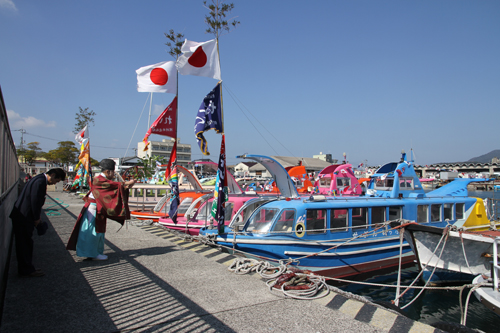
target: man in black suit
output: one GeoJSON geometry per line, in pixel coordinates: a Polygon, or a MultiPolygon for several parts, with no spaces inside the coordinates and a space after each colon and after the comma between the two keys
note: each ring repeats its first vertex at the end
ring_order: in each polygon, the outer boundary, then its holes
{"type": "Polygon", "coordinates": [[[18,272],[20,276],[36,277],[45,275],[43,271],[35,269],[32,262],[33,252],[33,241],[32,237],[35,226],[40,232],[41,226],[46,222],[41,222],[40,216],[45,200],[47,185],[53,185],[66,178],[65,172],[60,168],[55,168],[34,177],[25,185],[12,210],[10,217],[13,223],[13,230],[15,238],[16,253],[18,264],[18,272]]]}

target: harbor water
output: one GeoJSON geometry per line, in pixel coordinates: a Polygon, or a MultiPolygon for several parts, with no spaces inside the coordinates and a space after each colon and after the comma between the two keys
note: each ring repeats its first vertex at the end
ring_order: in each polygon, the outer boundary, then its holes
{"type": "MultiPolygon", "coordinates": [[[[461,320],[460,290],[445,290],[427,289],[414,301],[400,312],[408,317],[430,325],[442,322],[459,324],[461,320]]],[[[469,300],[466,321],[467,328],[477,329],[487,333],[495,333],[500,331],[500,318],[478,301],[472,293],[469,300]]],[[[371,286],[353,283],[346,285],[336,285],[342,290],[366,297],[374,301],[390,306],[396,295],[396,288],[390,287],[371,286]]],[[[393,285],[397,285],[398,275],[397,269],[389,271],[379,272],[358,277],[357,280],[366,283],[393,285]]],[[[401,286],[409,286],[418,276],[418,270],[416,265],[401,269],[401,286]]],[[[399,307],[403,307],[412,301],[419,293],[421,289],[411,289],[400,298],[399,307]]],[[[493,199],[500,199],[500,192],[482,191],[473,192],[469,191],[469,196],[493,199]]],[[[467,296],[470,290],[466,287],[462,293],[462,306],[465,306],[467,296]]],[[[423,282],[419,281],[415,285],[423,286],[423,282]]],[[[496,214],[496,219],[500,215],[496,214]]],[[[401,288],[402,293],[405,288],[401,288]]]]}

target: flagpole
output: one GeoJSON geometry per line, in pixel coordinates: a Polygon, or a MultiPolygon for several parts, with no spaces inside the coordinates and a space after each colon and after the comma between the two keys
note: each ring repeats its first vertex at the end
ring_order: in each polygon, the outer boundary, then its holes
{"type": "MultiPolygon", "coordinates": [[[[223,104],[222,87],[220,90],[221,108],[222,134],[224,134],[224,117],[223,108],[223,104]]],[[[218,36],[217,34],[216,39],[217,53],[219,66],[220,74],[220,75],[222,79],[220,59],[219,46],[218,36]]],[[[219,84],[222,84],[222,80],[221,81],[220,79],[219,84]]]]}
{"type": "Polygon", "coordinates": [[[148,127],[147,127],[149,131],[150,126],[151,116],[152,102],[153,96],[153,92],[150,92],[150,105],[149,112],[148,123],[148,127]]]}

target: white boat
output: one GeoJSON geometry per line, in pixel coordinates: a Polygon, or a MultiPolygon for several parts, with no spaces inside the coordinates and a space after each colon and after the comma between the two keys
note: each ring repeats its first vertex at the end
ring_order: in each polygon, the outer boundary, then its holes
{"type": "Polygon", "coordinates": [[[483,304],[491,310],[498,315],[500,315],[500,294],[499,289],[500,267],[498,264],[498,252],[497,250],[500,243],[500,237],[497,237],[494,242],[493,261],[493,268],[491,271],[494,277],[487,276],[490,274],[480,274],[473,280],[473,284],[477,286],[479,284],[484,284],[476,289],[474,293],[477,299],[483,304]]]}
{"type": "Polygon", "coordinates": [[[476,275],[489,273],[491,269],[491,262],[494,250],[493,244],[496,237],[500,237],[500,231],[496,230],[487,230],[491,225],[483,225],[481,231],[476,231],[472,228],[463,227],[459,230],[451,226],[445,228],[419,224],[409,224],[404,227],[405,232],[404,234],[405,238],[410,244],[415,254],[419,268],[424,271],[422,277],[425,281],[429,280],[433,283],[437,283],[441,284],[453,282],[464,281],[470,282],[476,275]]]}

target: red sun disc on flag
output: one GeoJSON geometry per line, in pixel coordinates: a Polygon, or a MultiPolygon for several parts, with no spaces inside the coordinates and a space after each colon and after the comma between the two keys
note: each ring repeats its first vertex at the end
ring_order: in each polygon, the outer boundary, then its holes
{"type": "Polygon", "coordinates": [[[165,85],[168,81],[168,75],[166,71],[162,68],[154,68],[151,72],[150,77],[151,81],[155,84],[160,86],[165,85]]]}
{"type": "Polygon", "coordinates": [[[195,67],[200,68],[205,66],[207,62],[207,56],[203,50],[202,46],[199,46],[193,54],[189,57],[188,62],[191,66],[195,67]]]}

